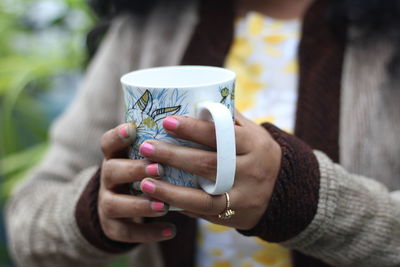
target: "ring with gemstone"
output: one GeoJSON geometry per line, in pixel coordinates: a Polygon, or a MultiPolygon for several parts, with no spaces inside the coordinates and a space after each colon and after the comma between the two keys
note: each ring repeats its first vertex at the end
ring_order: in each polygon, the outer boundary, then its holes
{"type": "Polygon", "coordinates": [[[228,193],[226,192],[225,191],[226,202],[226,206],[225,210],[221,212],[218,216],[219,219],[230,219],[234,214],[235,216],[235,211],[230,208],[231,203],[230,202],[230,198],[228,193]]]}

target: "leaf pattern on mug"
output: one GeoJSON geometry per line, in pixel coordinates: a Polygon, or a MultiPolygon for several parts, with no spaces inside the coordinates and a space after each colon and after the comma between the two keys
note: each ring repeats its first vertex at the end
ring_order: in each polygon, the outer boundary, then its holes
{"type": "Polygon", "coordinates": [[[153,110],[154,102],[153,104],[154,99],[153,96],[149,90],[146,90],[139,98],[132,107],[127,111],[130,112],[138,113],[134,111],[140,110],[140,116],[134,116],[135,122],[139,131],[147,131],[150,133],[155,129],[154,134],[152,137],[153,139],[157,135],[159,126],[157,122],[167,117],[168,116],[176,114],[181,108],[181,105],[174,106],[170,107],[164,107],[153,110]],[[150,131],[147,130],[150,129],[150,131]]]}
{"type": "Polygon", "coordinates": [[[224,87],[219,89],[221,97],[220,103],[223,104],[234,114],[234,99],[235,87],[235,83],[233,83],[230,91],[228,87],[224,87]]]}
{"type": "Polygon", "coordinates": [[[226,100],[229,94],[229,89],[225,87],[222,89],[221,89],[220,93],[222,97],[221,101],[219,102],[221,103],[225,103],[226,100]]]}
{"type": "MultiPolygon", "coordinates": [[[[189,110],[193,107],[193,99],[187,90],[181,90],[178,88],[173,89],[169,88],[161,89],[146,89],[125,87],[126,115],[126,121],[134,121],[137,127],[137,137],[136,141],[132,146],[130,151],[129,158],[138,159],[144,158],[139,154],[139,146],[147,140],[155,139],[174,144],[184,146],[194,147],[195,144],[186,140],[176,138],[168,134],[162,126],[162,120],[168,116],[175,115],[185,115],[189,114],[189,110]]],[[[194,175],[181,170],[165,165],[163,181],[164,180],[173,184],[189,187],[196,187],[196,180],[194,175]]],[[[229,109],[233,108],[230,98],[230,89],[233,85],[231,84],[218,89],[221,94],[224,103],[229,109]]]]}

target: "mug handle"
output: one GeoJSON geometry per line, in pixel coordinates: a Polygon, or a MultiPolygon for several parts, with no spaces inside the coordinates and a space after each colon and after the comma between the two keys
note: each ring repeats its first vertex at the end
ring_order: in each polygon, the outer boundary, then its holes
{"type": "Polygon", "coordinates": [[[236,153],[235,138],[234,125],[231,112],[229,111],[227,107],[220,103],[205,101],[197,104],[196,109],[196,117],[205,120],[214,120],[215,128],[217,151],[217,171],[215,183],[201,176],[197,176],[198,182],[201,188],[209,194],[214,195],[222,194],[230,190],[234,183],[236,164],[236,153]]]}

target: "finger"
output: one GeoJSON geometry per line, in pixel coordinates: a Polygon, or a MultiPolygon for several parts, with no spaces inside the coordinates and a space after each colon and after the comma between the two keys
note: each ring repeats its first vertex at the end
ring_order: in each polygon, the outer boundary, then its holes
{"type": "Polygon", "coordinates": [[[157,177],[162,176],[164,171],[162,166],[156,163],[152,163],[147,160],[143,159],[139,160],[123,159],[111,159],[104,162],[102,169],[103,175],[103,183],[107,189],[112,189],[118,185],[124,184],[136,181],[140,181],[146,177],[157,177]]]}
{"type": "Polygon", "coordinates": [[[214,180],[215,180],[217,163],[217,156],[216,152],[203,150],[189,147],[180,146],[160,141],[152,140],[148,140],[139,147],[139,151],[143,156],[152,161],[164,164],[198,175],[214,180]]]}
{"type": "Polygon", "coordinates": [[[198,214],[193,213],[188,211],[182,210],[184,211],[179,211],[180,213],[192,218],[197,219],[197,218],[201,218],[202,216],[198,214]]]}
{"type": "Polygon", "coordinates": [[[238,151],[237,155],[244,155],[250,153],[260,142],[265,140],[265,138],[269,138],[268,134],[266,134],[266,130],[264,128],[250,120],[244,117],[241,113],[236,110],[235,115],[235,123],[236,135],[237,151],[238,151]]]}
{"type": "Polygon", "coordinates": [[[105,191],[99,200],[99,208],[104,215],[108,218],[112,218],[114,219],[119,218],[142,217],[158,217],[166,214],[168,210],[168,206],[162,202],[157,200],[153,200],[148,197],[133,196],[129,195],[112,193],[111,191],[105,191]]]}
{"type": "Polygon", "coordinates": [[[173,238],[176,234],[176,229],[174,225],[167,223],[151,223],[145,224],[130,222],[122,220],[105,220],[102,224],[103,230],[107,237],[115,241],[125,242],[130,243],[139,243],[156,242],[166,240],[173,238]]]}
{"type": "Polygon", "coordinates": [[[173,116],[163,119],[163,125],[164,129],[171,133],[175,136],[179,138],[192,141],[211,148],[216,148],[215,126],[213,122],[202,120],[197,119],[186,116],[173,116]]]}
{"type": "MultiPolygon", "coordinates": [[[[163,120],[163,127],[170,133],[178,138],[187,140],[192,141],[211,148],[216,148],[216,141],[215,126],[213,122],[198,119],[186,116],[171,116],[163,120]]],[[[236,148],[237,154],[243,154],[249,152],[249,146],[252,141],[248,136],[248,132],[242,127],[235,125],[235,130],[236,148]]]]}
{"type": "Polygon", "coordinates": [[[136,137],[136,125],[133,123],[125,123],[115,128],[110,130],[104,134],[101,138],[101,148],[104,155],[106,159],[114,157],[119,157],[125,154],[128,147],[132,144],[136,137]]]}
{"type": "Polygon", "coordinates": [[[235,124],[239,125],[243,125],[243,121],[244,123],[246,119],[245,118],[236,108],[234,112],[235,116],[235,124]]]}
{"type": "Polygon", "coordinates": [[[240,126],[244,127],[248,125],[250,123],[252,124],[253,122],[245,117],[244,115],[237,110],[235,108],[235,124],[240,126]]]}
{"type": "Polygon", "coordinates": [[[177,207],[189,212],[190,213],[206,215],[215,215],[220,213],[225,207],[226,202],[224,195],[210,195],[199,189],[177,186],[164,181],[151,179],[152,178],[146,178],[141,183],[141,190],[148,195],[154,198],[169,204],[169,205],[177,207]]]}

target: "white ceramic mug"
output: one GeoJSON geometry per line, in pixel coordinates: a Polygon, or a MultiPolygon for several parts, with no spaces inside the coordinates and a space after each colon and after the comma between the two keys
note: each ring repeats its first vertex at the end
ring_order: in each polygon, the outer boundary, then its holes
{"type": "Polygon", "coordinates": [[[139,147],[145,140],[154,139],[180,145],[200,148],[198,144],[173,137],[162,128],[162,120],[168,116],[175,115],[185,115],[215,122],[217,149],[217,171],[215,183],[205,178],[168,166],[164,166],[164,174],[163,179],[176,185],[196,188],[199,186],[209,194],[221,194],[230,190],[234,182],[236,159],[234,124],[233,116],[234,112],[234,97],[235,73],[227,69],[205,66],[171,66],[146,69],[131,72],[122,76],[121,81],[124,93],[126,108],[126,121],[133,121],[137,126],[137,138],[130,151],[130,158],[137,159],[143,158],[139,152],[139,147]]]}

